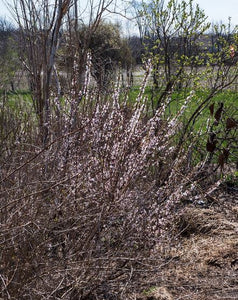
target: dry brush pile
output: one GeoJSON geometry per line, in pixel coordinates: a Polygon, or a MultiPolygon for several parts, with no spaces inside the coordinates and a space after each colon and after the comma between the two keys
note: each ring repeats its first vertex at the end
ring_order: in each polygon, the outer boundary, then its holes
{"type": "Polygon", "coordinates": [[[86,95],[79,106],[69,102],[75,111],[71,114],[69,104],[59,116],[51,117],[49,131],[51,138],[48,145],[41,145],[37,127],[31,112],[22,112],[23,108],[12,114],[2,104],[1,123],[7,125],[1,129],[1,158],[0,180],[1,184],[0,221],[0,274],[1,298],[6,299],[126,299],[131,292],[145,287],[149,276],[159,271],[160,253],[156,250],[161,242],[170,236],[174,213],[179,206],[182,199],[188,198],[195,192],[207,197],[212,190],[199,189],[199,168],[188,162],[189,148],[177,147],[173,139],[181,128],[180,117],[184,110],[184,106],[176,117],[167,120],[164,116],[166,104],[160,107],[152,117],[146,114],[146,99],[143,94],[146,80],[148,76],[148,71],[134,106],[128,105],[126,98],[122,100],[119,90],[120,86],[116,86],[109,99],[100,98],[93,92],[86,95]]]}

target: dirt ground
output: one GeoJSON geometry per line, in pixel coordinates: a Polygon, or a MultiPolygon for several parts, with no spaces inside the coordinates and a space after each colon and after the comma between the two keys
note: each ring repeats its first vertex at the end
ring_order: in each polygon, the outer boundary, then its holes
{"type": "Polygon", "coordinates": [[[222,190],[215,194],[212,201],[197,203],[195,202],[185,206],[181,215],[178,219],[175,230],[178,234],[172,246],[165,250],[162,258],[164,265],[157,278],[153,278],[153,286],[148,290],[131,298],[138,300],[183,300],[187,299],[194,300],[238,300],[238,189],[222,190]]]}

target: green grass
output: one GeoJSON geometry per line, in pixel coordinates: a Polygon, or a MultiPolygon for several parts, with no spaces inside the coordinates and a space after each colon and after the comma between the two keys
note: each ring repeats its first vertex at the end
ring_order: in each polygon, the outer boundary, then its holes
{"type": "Polygon", "coordinates": [[[29,109],[32,105],[32,96],[30,91],[24,90],[20,90],[13,92],[9,92],[5,93],[4,91],[0,90],[0,103],[5,104],[6,106],[6,101],[8,106],[8,107],[14,110],[18,110],[20,108],[22,109],[27,108],[29,109]]]}
{"type": "MultiPolygon", "coordinates": [[[[224,104],[226,111],[233,110],[238,104],[238,93],[234,91],[230,90],[224,90],[215,95],[209,102],[205,109],[203,111],[201,115],[202,119],[206,121],[210,114],[208,106],[213,103],[217,105],[222,102],[224,104]]],[[[171,99],[169,107],[167,109],[166,114],[167,116],[171,115],[175,115],[184,103],[185,99],[189,96],[190,90],[184,90],[180,91],[174,91],[171,95],[171,99]]],[[[185,117],[187,118],[195,111],[199,104],[207,98],[210,92],[209,90],[195,90],[194,94],[189,103],[185,113],[185,117]]],[[[140,88],[135,86],[130,91],[128,97],[130,103],[134,103],[139,93],[140,88]]],[[[144,96],[148,97],[149,102],[148,105],[151,105],[152,91],[151,87],[146,87],[145,91],[144,96]]],[[[156,100],[159,96],[159,93],[158,96],[154,95],[153,104],[154,108],[156,105],[156,100]]]]}
{"type": "MultiPolygon", "coordinates": [[[[203,159],[206,154],[206,145],[208,137],[207,126],[209,117],[211,125],[214,121],[214,117],[210,115],[209,105],[214,104],[214,112],[218,109],[220,102],[224,103],[224,115],[218,125],[214,129],[223,140],[218,147],[222,148],[231,147],[228,140],[224,139],[224,136],[233,136],[234,140],[235,129],[230,130],[230,132],[226,132],[225,123],[227,116],[238,119],[238,112],[237,108],[238,104],[238,95],[235,91],[229,90],[224,90],[216,94],[208,103],[196,120],[191,126],[189,130],[193,132],[193,141],[190,140],[188,144],[192,142],[196,143],[196,149],[197,161],[203,159]]],[[[0,111],[5,104],[8,108],[16,113],[14,114],[24,116],[24,110],[27,116],[31,110],[35,119],[32,100],[32,96],[30,92],[25,90],[21,90],[14,92],[9,92],[5,95],[3,91],[0,91],[0,111]],[[3,99],[8,102],[3,104],[3,99]]],[[[174,91],[171,95],[171,100],[169,105],[166,110],[165,117],[171,117],[177,114],[179,110],[184,103],[185,100],[189,95],[192,90],[186,89],[178,91],[174,91]]],[[[208,97],[210,90],[196,90],[190,100],[184,113],[181,118],[181,123],[186,124],[191,115],[196,109],[202,101],[208,97]]],[[[147,109],[147,113],[151,115],[156,106],[156,101],[160,95],[153,94],[150,86],[145,88],[144,96],[148,98],[147,109]]],[[[140,86],[133,86],[128,93],[128,104],[133,106],[140,91],[140,86]]],[[[238,155],[233,142],[232,147],[234,148],[235,158],[238,155]]],[[[219,150],[215,155],[217,159],[219,154],[219,150]]],[[[179,139],[178,135],[175,140],[179,139]]],[[[123,93],[121,96],[124,99],[123,93]]]]}
{"type": "MultiPolygon", "coordinates": [[[[204,107],[194,122],[191,122],[189,129],[192,134],[187,142],[188,147],[194,142],[194,152],[193,156],[196,163],[203,160],[208,153],[206,150],[206,146],[209,134],[207,126],[213,124],[215,120],[214,115],[212,116],[209,109],[210,104],[214,104],[214,114],[220,106],[220,102],[224,104],[224,107],[221,119],[217,126],[213,125],[212,129],[217,135],[218,141],[217,148],[214,152],[213,159],[216,163],[218,161],[223,149],[226,148],[230,149],[231,153],[229,157],[229,161],[236,162],[238,157],[237,142],[237,129],[226,130],[226,121],[228,117],[237,120],[238,118],[238,95],[236,91],[232,90],[223,90],[212,97],[204,107]]],[[[194,91],[192,96],[183,115],[181,117],[182,124],[186,124],[191,116],[202,102],[209,96],[210,92],[209,90],[200,90],[202,89],[194,91]]],[[[184,103],[185,100],[189,95],[192,90],[186,89],[179,91],[174,91],[171,95],[171,100],[169,105],[166,110],[165,117],[171,118],[170,117],[175,116],[184,103]]],[[[130,103],[134,103],[139,93],[139,87],[133,87],[129,93],[129,99],[130,103]]],[[[152,106],[151,101],[152,95],[152,91],[151,87],[147,87],[145,91],[145,95],[148,99],[148,107],[147,111],[152,111],[152,106]]],[[[154,95],[153,106],[156,107],[156,100],[160,95],[158,92],[158,96],[154,95]]],[[[175,143],[177,143],[179,139],[180,132],[175,138],[175,143]]]]}

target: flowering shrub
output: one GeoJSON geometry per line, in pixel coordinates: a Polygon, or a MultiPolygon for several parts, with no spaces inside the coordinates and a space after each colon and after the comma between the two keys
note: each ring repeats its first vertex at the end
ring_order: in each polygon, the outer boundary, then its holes
{"type": "Polygon", "coordinates": [[[180,147],[179,152],[173,138],[180,129],[180,117],[186,107],[181,108],[176,117],[166,120],[164,116],[166,104],[160,107],[151,118],[146,115],[146,98],[143,93],[151,69],[148,65],[142,86],[133,107],[128,105],[126,99],[121,99],[119,83],[107,101],[94,91],[81,94],[82,101],[77,103],[76,95],[72,94],[56,116],[52,115],[48,130],[51,134],[51,142],[43,148],[37,138],[37,129],[30,131],[26,130],[34,121],[30,119],[21,121],[13,143],[1,153],[1,160],[5,162],[0,170],[1,192],[1,205],[0,209],[1,231],[1,297],[11,299],[124,299],[133,287],[143,286],[146,280],[144,274],[153,271],[159,260],[159,253],[155,250],[171,229],[174,211],[184,197],[190,197],[196,190],[206,197],[206,191],[200,191],[198,183],[194,181],[200,170],[186,164],[189,150],[180,147]]]}

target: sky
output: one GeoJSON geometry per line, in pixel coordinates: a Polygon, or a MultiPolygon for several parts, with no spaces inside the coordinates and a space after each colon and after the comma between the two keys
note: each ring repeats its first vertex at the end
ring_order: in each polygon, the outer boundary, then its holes
{"type": "MultiPolygon", "coordinates": [[[[202,9],[204,9],[206,15],[208,16],[208,20],[213,23],[217,23],[221,21],[225,22],[226,24],[228,21],[228,17],[231,17],[231,23],[234,25],[238,25],[238,0],[194,0],[194,2],[199,4],[202,9]]],[[[7,9],[5,5],[3,3],[7,1],[10,2],[13,0],[0,0],[0,17],[5,17],[9,18],[11,14],[7,9]]],[[[82,0],[79,2],[84,3],[88,2],[86,1],[88,0],[82,0]]]]}
{"type": "Polygon", "coordinates": [[[238,25],[238,0],[198,0],[196,1],[202,9],[204,9],[205,13],[208,17],[210,22],[216,23],[221,21],[226,22],[227,22],[229,17],[231,17],[231,21],[233,25],[238,25]]]}

